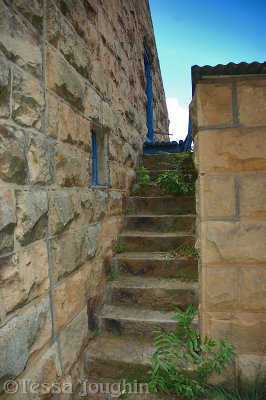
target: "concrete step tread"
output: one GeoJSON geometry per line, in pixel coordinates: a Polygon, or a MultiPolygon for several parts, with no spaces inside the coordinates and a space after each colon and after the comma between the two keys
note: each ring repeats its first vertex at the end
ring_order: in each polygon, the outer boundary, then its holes
{"type": "Polygon", "coordinates": [[[142,277],[135,276],[131,277],[119,277],[112,281],[109,281],[107,285],[113,288],[127,288],[146,289],[150,289],[155,288],[153,289],[179,290],[177,289],[186,290],[197,290],[198,282],[182,282],[181,280],[173,278],[169,279],[165,278],[142,277]]]}
{"type": "Polygon", "coordinates": [[[172,214],[151,214],[133,213],[131,214],[126,214],[125,217],[134,218],[145,218],[145,217],[150,219],[151,218],[157,218],[155,219],[162,218],[177,218],[184,219],[189,217],[190,218],[196,218],[196,214],[184,214],[180,215],[172,214]]]}
{"type": "Polygon", "coordinates": [[[87,362],[93,359],[100,359],[103,361],[122,362],[128,364],[135,364],[145,366],[151,366],[151,361],[150,359],[155,350],[153,343],[151,338],[115,335],[108,334],[108,335],[99,337],[91,343],[86,353],[86,358],[87,362]]]}
{"type": "Polygon", "coordinates": [[[133,200],[135,199],[142,200],[147,200],[147,198],[153,200],[165,200],[170,199],[174,200],[181,199],[188,199],[195,200],[195,195],[189,196],[180,196],[174,197],[169,195],[169,196],[134,196],[129,197],[129,200],[133,200]]]}
{"type": "Polygon", "coordinates": [[[191,237],[191,239],[195,238],[195,234],[194,234],[189,231],[169,232],[160,232],[140,231],[133,231],[125,230],[119,235],[121,236],[138,237],[136,236],[147,237],[159,237],[163,238],[172,237],[180,237],[187,236],[191,237]]]}
{"type": "MultiPolygon", "coordinates": [[[[176,323],[172,318],[179,313],[176,311],[169,311],[163,312],[155,310],[144,309],[140,309],[136,307],[132,307],[120,305],[105,304],[102,309],[100,316],[102,318],[110,318],[122,320],[138,321],[147,322],[173,323],[174,326],[176,323]]],[[[198,321],[198,317],[195,317],[194,322],[197,323],[198,321]]]]}
{"type": "Polygon", "coordinates": [[[163,261],[176,260],[185,261],[189,260],[194,261],[196,265],[199,261],[195,258],[188,257],[184,256],[179,256],[174,258],[164,257],[165,253],[166,252],[122,252],[124,253],[117,254],[116,257],[122,260],[125,259],[131,259],[152,260],[158,260],[163,261]]]}

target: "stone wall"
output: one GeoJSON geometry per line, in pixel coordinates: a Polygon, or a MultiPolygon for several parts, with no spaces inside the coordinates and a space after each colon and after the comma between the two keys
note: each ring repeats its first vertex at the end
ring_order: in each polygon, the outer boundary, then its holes
{"type": "Polygon", "coordinates": [[[194,134],[195,144],[195,164],[199,174],[197,183],[198,245],[200,252],[200,310],[201,332],[216,339],[227,337],[235,345],[238,356],[236,364],[237,372],[244,377],[254,377],[256,366],[261,365],[266,371],[266,316],[265,312],[266,276],[266,255],[265,248],[266,224],[266,75],[261,75],[248,76],[211,77],[202,79],[197,85],[191,109],[195,126],[194,134]]]}
{"type": "MultiPolygon", "coordinates": [[[[144,42],[153,65],[154,129],[168,132],[168,118],[148,2],[144,0],[30,0],[0,0],[0,194],[0,348],[0,380],[29,378],[37,382],[60,382],[64,379],[75,382],[84,377],[82,353],[97,329],[97,314],[102,304],[105,284],[111,273],[113,252],[122,222],[122,215],[139,160],[143,142],[147,134],[145,81],[143,51],[144,42]],[[92,127],[102,138],[104,159],[99,167],[104,175],[101,187],[92,187],[92,127]]],[[[11,398],[23,398],[21,394],[11,398]]]]}

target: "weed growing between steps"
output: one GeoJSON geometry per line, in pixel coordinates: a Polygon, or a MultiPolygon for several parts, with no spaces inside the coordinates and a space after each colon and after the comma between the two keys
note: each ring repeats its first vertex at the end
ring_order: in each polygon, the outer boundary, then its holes
{"type": "Polygon", "coordinates": [[[234,346],[226,340],[220,340],[218,350],[214,341],[206,336],[202,343],[199,333],[191,328],[191,324],[197,313],[191,305],[184,311],[176,307],[179,314],[172,318],[177,321],[178,333],[167,333],[162,331],[155,337],[154,342],[156,350],[152,357],[152,368],[149,372],[151,376],[149,384],[152,391],[156,392],[159,390],[166,393],[171,393],[180,394],[189,399],[193,399],[206,392],[206,380],[213,372],[220,374],[222,369],[225,369],[227,364],[233,363],[235,357],[234,346]]]}
{"type": "Polygon", "coordinates": [[[143,166],[142,166],[139,172],[137,180],[133,187],[132,192],[133,195],[137,195],[142,194],[147,192],[149,188],[148,187],[149,181],[150,183],[150,178],[148,169],[143,166]]]}
{"type": "Polygon", "coordinates": [[[116,250],[118,254],[122,253],[125,249],[125,246],[120,244],[120,242],[117,246],[117,249],[116,250]]]}
{"type": "Polygon", "coordinates": [[[157,184],[160,188],[162,190],[162,194],[168,194],[172,196],[185,195],[190,195],[195,193],[195,185],[191,183],[192,177],[190,173],[185,172],[185,167],[194,168],[192,163],[187,164],[187,160],[191,155],[190,149],[188,151],[181,153],[160,153],[164,157],[164,161],[158,163],[166,167],[166,170],[160,174],[157,180],[157,184]]]}
{"type": "Polygon", "coordinates": [[[228,388],[224,386],[208,386],[206,390],[206,395],[209,400],[264,400],[266,397],[266,379],[265,375],[262,380],[258,371],[253,381],[245,381],[239,378],[233,388],[228,388]]]}
{"type": "Polygon", "coordinates": [[[195,258],[199,256],[199,255],[194,245],[193,244],[193,239],[190,239],[181,245],[177,248],[168,252],[164,253],[162,256],[166,258],[172,258],[185,256],[191,258],[195,258]]]}

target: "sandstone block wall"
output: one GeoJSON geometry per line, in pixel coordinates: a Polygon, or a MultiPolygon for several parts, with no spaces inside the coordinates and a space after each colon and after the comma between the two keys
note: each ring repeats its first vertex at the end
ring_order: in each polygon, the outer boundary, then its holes
{"type": "MultiPolygon", "coordinates": [[[[29,378],[38,382],[75,381],[84,378],[82,352],[97,329],[97,315],[103,301],[105,283],[112,270],[112,253],[116,245],[127,197],[147,132],[145,81],[143,50],[145,44],[153,65],[154,127],[158,131],[168,132],[168,118],[148,2],[144,0],[121,1],[91,0],[0,0],[0,253],[0,380],[29,378]],[[104,186],[92,188],[92,127],[102,135],[104,161],[100,167],[104,175],[104,186]]],[[[22,399],[21,394],[11,398],[22,399]]]]}
{"type": "Polygon", "coordinates": [[[202,334],[210,336],[217,340],[226,337],[235,345],[238,356],[236,365],[238,373],[245,377],[254,377],[256,366],[266,370],[266,298],[266,253],[265,249],[266,227],[266,75],[261,75],[247,76],[211,77],[202,79],[197,85],[192,105],[192,111],[195,128],[195,164],[198,171],[197,192],[198,236],[198,245],[200,252],[200,317],[202,334]]]}

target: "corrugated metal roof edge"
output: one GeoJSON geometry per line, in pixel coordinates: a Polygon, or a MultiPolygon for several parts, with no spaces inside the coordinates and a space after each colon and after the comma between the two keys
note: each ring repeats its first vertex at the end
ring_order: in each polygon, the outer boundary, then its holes
{"type": "Polygon", "coordinates": [[[194,94],[195,89],[198,82],[203,76],[207,76],[230,75],[237,75],[260,74],[266,74],[266,60],[263,64],[255,61],[251,63],[242,62],[238,64],[232,62],[225,65],[221,64],[217,64],[217,65],[213,67],[209,65],[201,66],[195,65],[191,67],[192,87],[192,94],[194,94]]]}

